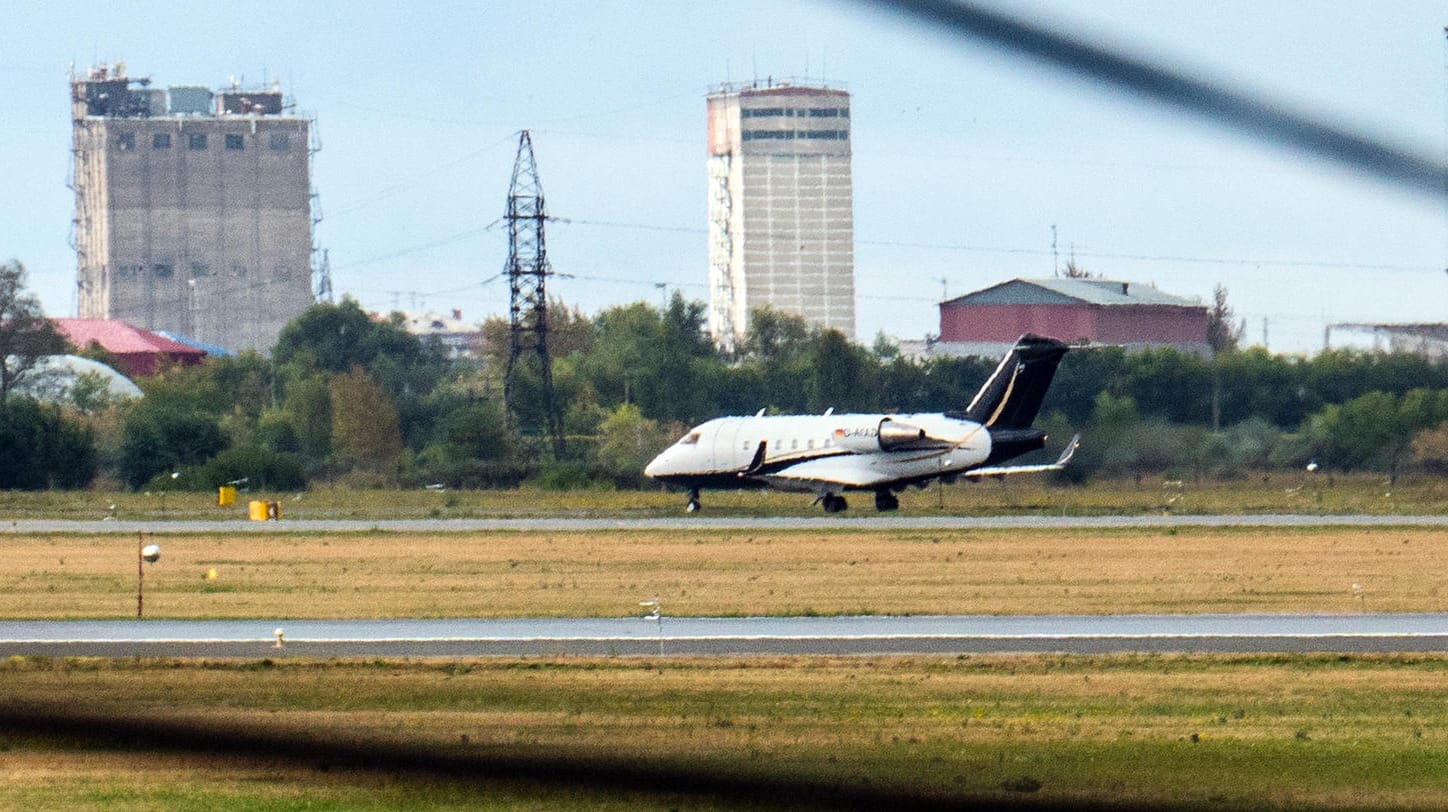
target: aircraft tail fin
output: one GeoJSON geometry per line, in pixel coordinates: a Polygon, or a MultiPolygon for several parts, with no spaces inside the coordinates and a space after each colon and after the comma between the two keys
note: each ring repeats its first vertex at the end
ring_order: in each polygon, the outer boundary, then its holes
{"type": "Polygon", "coordinates": [[[991,429],[1025,429],[1032,425],[1061,358],[1068,349],[1067,345],[1055,339],[1029,334],[1022,336],[1004,357],[964,412],[966,417],[991,429]]]}

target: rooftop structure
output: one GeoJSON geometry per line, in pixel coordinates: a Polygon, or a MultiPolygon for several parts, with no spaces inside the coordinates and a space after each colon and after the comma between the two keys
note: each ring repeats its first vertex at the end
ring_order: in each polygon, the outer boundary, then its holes
{"type": "Polygon", "coordinates": [[[1207,337],[1207,307],[1198,300],[1169,294],[1147,284],[1092,278],[1014,279],[940,303],[940,339],[929,351],[934,354],[995,356],[1002,346],[1011,346],[1021,334],[1033,333],[1076,344],[1115,345],[1136,348],[1167,346],[1202,355],[1211,355],[1207,337]]]}
{"type": "Polygon", "coordinates": [[[312,226],[310,176],[310,120],[291,113],[277,85],[253,90],[234,83],[217,91],[201,86],[152,87],[149,79],[128,76],[123,64],[92,68],[84,77],[72,76],[74,239],[77,256],[77,308],[82,318],[121,319],[149,330],[163,330],[233,350],[269,350],[283,326],[312,303],[312,226]]]}
{"type": "Polygon", "coordinates": [[[769,82],[721,86],[707,96],[709,201],[709,329],[717,344],[730,349],[746,336],[751,311],[765,306],[801,316],[809,323],[854,337],[853,232],[849,93],[837,88],[769,82]]]}
{"type": "Polygon", "coordinates": [[[189,366],[199,363],[207,356],[205,351],[116,320],[77,318],[60,318],[52,320],[58,331],[72,344],[83,351],[94,344],[115,360],[113,367],[129,377],[154,375],[170,364],[189,366]]]}

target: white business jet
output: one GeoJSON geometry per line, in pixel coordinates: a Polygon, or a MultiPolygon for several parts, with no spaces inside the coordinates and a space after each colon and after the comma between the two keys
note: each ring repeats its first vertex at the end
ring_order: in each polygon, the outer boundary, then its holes
{"type": "Polygon", "coordinates": [[[1028,335],[1020,337],[964,412],[893,415],[880,414],[764,415],[716,418],[696,427],[645,466],[647,477],[688,489],[688,512],[698,511],[700,489],[736,489],[766,487],[817,494],[825,512],[834,513],[847,509],[843,491],[874,491],[877,511],[898,509],[898,493],[911,484],[922,488],[936,478],[950,483],[963,476],[976,478],[1060,470],[1070,461],[1080,437],[1074,437],[1054,464],[1007,466],[1000,464],[1046,445],[1046,434],[1031,427],[1066,345],[1054,339],[1028,335]]]}

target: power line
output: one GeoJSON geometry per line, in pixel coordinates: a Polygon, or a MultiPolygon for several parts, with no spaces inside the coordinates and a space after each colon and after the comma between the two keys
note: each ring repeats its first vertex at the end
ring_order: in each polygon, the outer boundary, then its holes
{"type": "Polygon", "coordinates": [[[871,7],[912,19],[928,27],[994,45],[1068,72],[1205,118],[1260,139],[1351,168],[1393,184],[1437,198],[1448,198],[1448,167],[1429,158],[1290,110],[1287,105],[1254,97],[1144,59],[1119,53],[1085,40],[1078,34],[1060,33],[1011,16],[958,0],[876,0],[871,7]]]}

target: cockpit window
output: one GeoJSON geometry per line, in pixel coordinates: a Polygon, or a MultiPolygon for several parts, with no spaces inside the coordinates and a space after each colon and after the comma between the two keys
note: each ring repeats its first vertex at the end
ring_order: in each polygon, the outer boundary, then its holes
{"type": "Polygon", "coordinates": [[[677,445],[696,445],[700,438],[699,432],[695,431],[687,434],[677,442],[677,445]]]}

